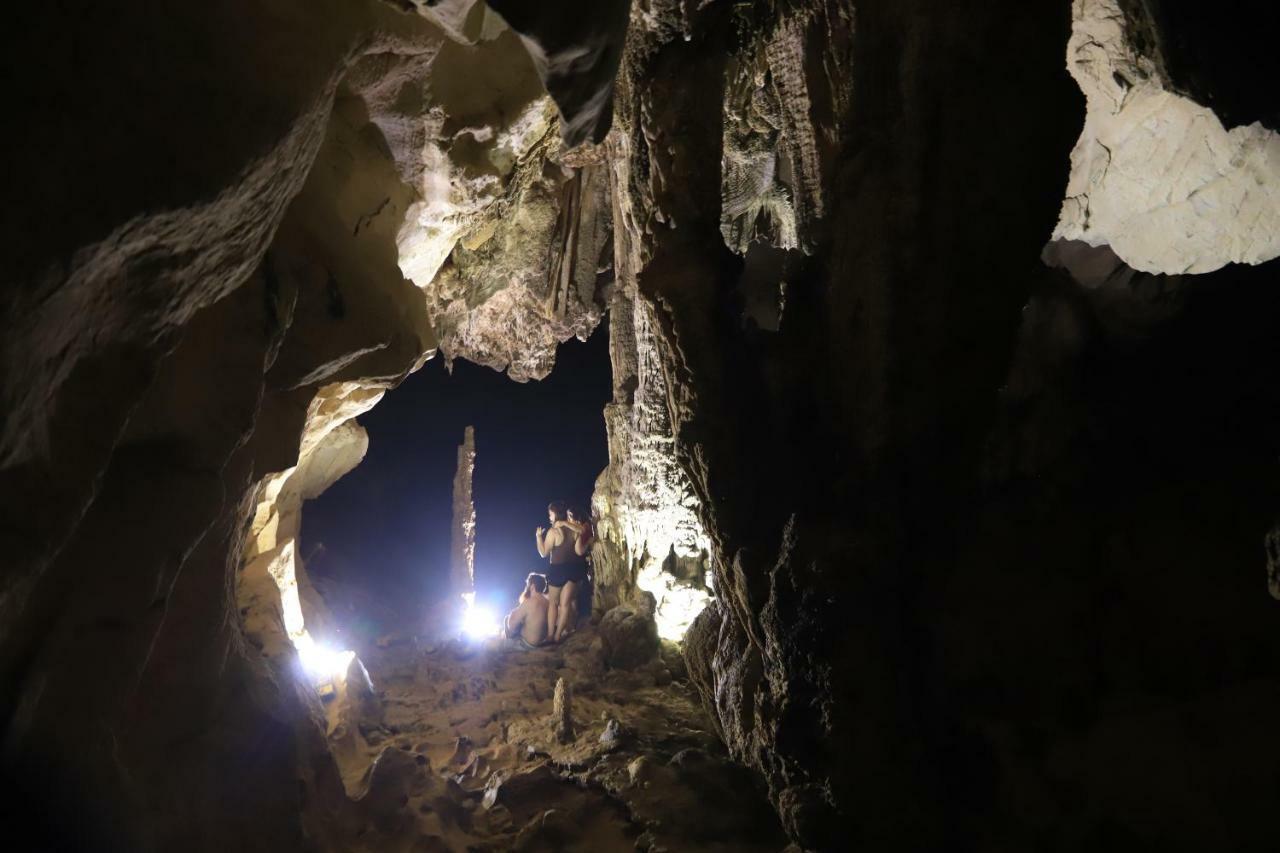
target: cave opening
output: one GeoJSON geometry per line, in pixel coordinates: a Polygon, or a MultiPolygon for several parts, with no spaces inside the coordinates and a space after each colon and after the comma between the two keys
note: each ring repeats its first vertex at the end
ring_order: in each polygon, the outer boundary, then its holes
{"type": "Polygon", "coordinates": [[[469,425],[474,430],[476,453],[472,488],[475,511],[474,580],[477,605],[502,615],[511,609],[529,571],[544,570],[531,542],[535,526],[545,526],[546,506],[552,499],[589,509],[596,481],[609,463],[603,411],[612,394],[607,323],[602,323],[585,343],[572,338],[557,349],[555,368],[542,380],[517,384],[503,374],[458,358],[449,369],[442,357],[433,358],[357,421],[368,434],[368,451],[359,465],[303,507],[300,543],[303,565],[331,610],[342,634],[364,645],[395,632],[427,633],[427,614],[445,603],[451,593],[450,572],[456,449],[469,425]]]}

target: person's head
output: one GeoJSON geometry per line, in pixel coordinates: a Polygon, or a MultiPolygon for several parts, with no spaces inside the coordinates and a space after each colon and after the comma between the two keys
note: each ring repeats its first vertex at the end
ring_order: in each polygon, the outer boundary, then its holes
{"type": "Polygon", "coordinates": [[[525,586],[520,596],[520,602],[522,603],[531,595],[535,592],[545,594],[547,590],[547,579],[545,575],[537,573],[530,573],[527,577],[525,586]]]}
{"type": "Polygon", "coordinates": [[[564,503],[560,501],[553,501],[548,506],[548,516],[550,523],[554,523],[566,520],[566,511],[564,503]]]}
{"type": "Polygon", "coordinates": [[[579,507],[572,506],[567,509],[567,517],[569,521],[582,522],[587,520],[587,516],[582,511],[579,507]]]}

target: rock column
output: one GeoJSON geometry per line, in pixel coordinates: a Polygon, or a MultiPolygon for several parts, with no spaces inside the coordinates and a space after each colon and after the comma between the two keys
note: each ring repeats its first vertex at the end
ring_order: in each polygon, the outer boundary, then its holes
{"type": "Polygon", "coordinates": [[[472,482],[475,464],[474,427],[466,426],[464,441],[457,449],[457,469],[453,485],[450,574],[452,591],[457,598],[474,592],[475,510],[472,495],[472,482]]]}

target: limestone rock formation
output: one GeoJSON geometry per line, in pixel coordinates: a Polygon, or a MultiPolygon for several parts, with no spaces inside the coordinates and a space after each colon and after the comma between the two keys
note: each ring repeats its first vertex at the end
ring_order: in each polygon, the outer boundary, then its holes
{"type": "Polygon", "coordinates": [[[659,649],[659,640],[653,612],[652,596],[647,608],[635,609],[625,606],[618,606],[607,611],[599,623],[599,631],[603,641],[605,662],[610,668],[633,669],[654,659],[659,649]]]}
{"type": "Polygon", "coordinates": [[[709,543],[698,515],[698,500],[674,453],[672,428],[667,408],[668,385],[656,356],[653,310],[647,303],[637,302],[631,284],[638,259],[620,254],[631,250],[631,243],[616,242],[618,269],[626,271],[610,303],[610,350],[614,381],[613,401],[605,409],[610,465],[598,480],[592,510],[600,520],[593,555],[597,576],[595,609],[603,611],[619,605],[638,605],[641,592],[656,597],[656,616],[662,636],[678,640],[710,596],[709,543]]]}
{"type": "MultiPolygon", "coordinates": [[[[429,64],[411,67],[376,88],[391,114],[378,123],[389,142],[398,142],[396,164],[412,198],[393,209],[405,217],[397,235],[398,262],[405,276],[422,288],[445,357],[462,357],[503,370],[519,381],[543,377],[551,370],[556,345],[575,335],[584,339],[600,321],[604,299],[596,294],[599,261],[609,233],[602,181],[589,165],[576,169],[564,163],[560,115],[592,124],[599,119],[598,105],[569,106],[547,95],[534,65],[543,68],[545,57],[531,58],[527,44],[480,3],[456,15],[439,12],[448,21],[462,20],[461,43],[446,41],[429,64]],[[450,70],[448,74],[431,73],[436,65],[450,70]]],[[[382,63],[370,72],[384,74],[391,57],[379,57],[382,63]]]]}
{"type": "MultiPolygon", "coordinates": [[[[1234,766],[1266,790],[1264,759],[1244,756],[1266,738],[1252,721],[1276,708],[1276,681],[1253,655],[1269,629],[1260,574],[1262,536],[1274,520],[1273,475],[1249,469],[1274,449],[1275,394],[1258,392],[1277,349],[1265,330],[1275,306],[1273,269],[1225,270],[1200,280],[1144,274],[1113,239],[1111,258],[1060,242],[1054,251],[1073,276],[1039,266],[1035,228],[1051,229],[1081,106],[1066,77],[1041,55],[1068,42],[1067,22],[1005,2],[949,12],[919,4],[800,2],[746,12],[651,4],[633,20],[619,87],[614,245],[635,247],[636,264],[617,263],[618,289],[649,307],[675,458],[688,477],[711,548],[716,597],[684,638],[688,673],[735,758],[761,770],[788,833],[803,846],[831,850],[848,841],[879,850],[1032,846],[1045,828],[1063,850],[1121,838],[1155,844],[1212,838],[1225,818],[1188,789],[1142,770],[1109,779],[1108,770],[1177,757],[1199,768],[1234,766]],[[816,127],[820,219],[789,249],[786,213],[796,179],[764,181],[789,148],[759,49],[811,20],[847,20],[850,43],[804,54],[808,121],[816,127]],[[1230,760],[1186,732],[1157,723],[1195,707],[1212,716],[1214,732],[1231,732],[1230,760]],[[1128,809],[1125,789],[1159,805],[1149,819],[1128,809]],[[1248,506],[1249,521],[1228,522],[1225,505],[1248,506]],[[990,57],[1019,56],[1016,76],[990,57]],[[727,164],[720,177],[697,168],[716,160],[727,164]],[[1088,793],[1083,813],[1064,787],[1088,793]],[[1214,483],[1190,497],[1179,483],[1214,483]],[[1247,321],[1226,306],[1252,305],[1247,321]],[[1195,517],[1194,532],[1168,522],[1195,517]],[[1177,627],[1193,611],[1199,628],[1177,627]]],[[[1177,197],[1177,173],[1133,172],[1143,198],[1177,197]]],[[[1228,233],[1248,234],[1253,220],[1228,203],[1206,214],[1228,233]]],[[[1240,844],[1261,842],[1263,798],[1247,797],[1250,829],[1231,830],[1240,844]]],[[[1245,166],[1254,211],[1270,215],[1266,178],[1245,166]]],[[[1151,232],[1152,248],[1209,258],[1195,243],[1151,232]]],[[[1176,126],[1138,129],[1182,151],[1176,126]]]]}
{"type": "Polygon", "coordinates": [[[554,735],[557,741],[563,744],[571,742],[575,736],[575,731],[572,710],[572,696],[571,689],[563,678],[558,678],[555,684],[553,695],[553,706],[551,718],[554,735]]]}
{"type": "MultiPolygon", "coordinates": [[[[10,279],[0,298],[0,482],[5,570],[0,590],[0,673],[7,745],[5,772],[26,774],[28,789],[73,808],[91,791],[84,831],[89,849],[299,849],[306,845],[349,850],[360,811],[349,802],[323,735],[322,710],[290,647],[297,630],[325,631],[323,608],[311,592],[296,552],[297,510],[363,454],[363,433],[350,420],[429,356],[437,346],[423,290],[402,274],[402,261],[447,257],[462,226],[484,228],[483,215],[442,216],[454,234],[431,244],[434,203],[474,209],[494,200],[548,106],[524,44],[495,17],[485,37],[469,43],[422,17],[377,1],[323,4],[231,1],[198,10],[100,9],[71,20],[55,7],[28,10],[4,34],[5,48],[26,97],[10,138],[23,163],[8,189],[31,203],[3,214],[10,279]],[[57,42],[77,58],[46,74],[40,46],[57,42]],[[483,71],[500,85],[472,89],[483,71]]],[[[565,121],[576,124],[582,112],[566,101],[565,121]]]]}
{"type": "Polygon", "coordinates": [[[474,430],[473,426],[466,426],[464,440],[457,450],[457,468],[453,484],[450,565],[451,587],[454,601],[466,594],[474,594],[474,565],[476,522],[475,508],[472,495],[472,487],[476,457],[474,430]]]}
{"type": "Polygon", "coordinates": [[[1130,267],[1146,272],[1205,273],[1232,262],[1255,264],[1280,256],[1280,130],[1257,122],[1228,128],[1212,110],[1177,90],[1166,71],[1160,32],[1149,5],[1118,0],[1074,0],[1072,32],[1067,51],[1068,68],[1087,98],[1085,125],[1071,157],[1072,170],[1054,238],[1110,246],[1130,267]]]}
{"type": "Polygon", "coordinates": [[[572,337],[587,338],[603,317],[610,266],[607,183],[601,169],[592,163],[573,168],[558,162],[559,143],[549,114],[543,114],[542,136],[517,165],[507,195],[498,201],[482,227],[463,236],[428,289],[429,308],[441,335],[441,350],[448,359],[460,357],[501,370],[517,381],[543,378],[552,370],[556,346],[572,337]]]}
{"type": "Polygon", "coordinates": [[[6,126],[16,153],[2,222],[10,284],[0,294],[0,674],[8,775],[82,821],[88,849],[348,850],[450,847],[780,849],[914,850],[1269,849],[1274,846],[1280,654],[1274,641],[1280,346],[1275,251],[1275,52],[1263,2],[1236,13],[1176,0],[1081,0],[1053,11],[1019,1],[787,0],[756,3],[558,3],[229,1],[193,7],[25,6],[3,36],[18,98],[6,126]],[[346,695],[327,709],[298,660],[330,630],[296,553],[299,508],[361,457],[367,440],[353,419],[438,349],[531,379],[551,370],[555,343],[591,330],[609,307],[615,375],[609,466],[596,491],[601,620],[560,647],[510,659],[459,649],[373,648],[366,662],[383,699],[344,656],[346,695]],[[676,600],[691,698],[641,607],[648,586],[660,617],[676,600]],[[547,725],[558,680],[575,699],[573,736],[547,725]]]}

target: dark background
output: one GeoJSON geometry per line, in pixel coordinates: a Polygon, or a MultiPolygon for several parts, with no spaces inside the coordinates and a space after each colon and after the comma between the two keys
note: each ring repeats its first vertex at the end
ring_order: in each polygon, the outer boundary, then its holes
{"type": "Polygon", "coordinates": [[[521,384],[496,371],[457,359],[450,375],[441,356],[431,360],[358,420],[369,431],[370,445],[364,462],[304,508],[301,537],[306,566],[323,592],[346,588],[403,611],[435,601],[448,592],[452,489],[457,450],[467,425],[474,425],[477,454],[473,491],[477,514],[475,574],[478,598],[504,610],[513,604],[527,574],[540,564],[532,538],[535,526],[546,524],[546,504],[560,498],[587,511],[595,480],[608,463],[603,408],[612,396],[606,322],[585,343],[572,339],[559,347],[554,372],[543,381],[521,384]]]}

